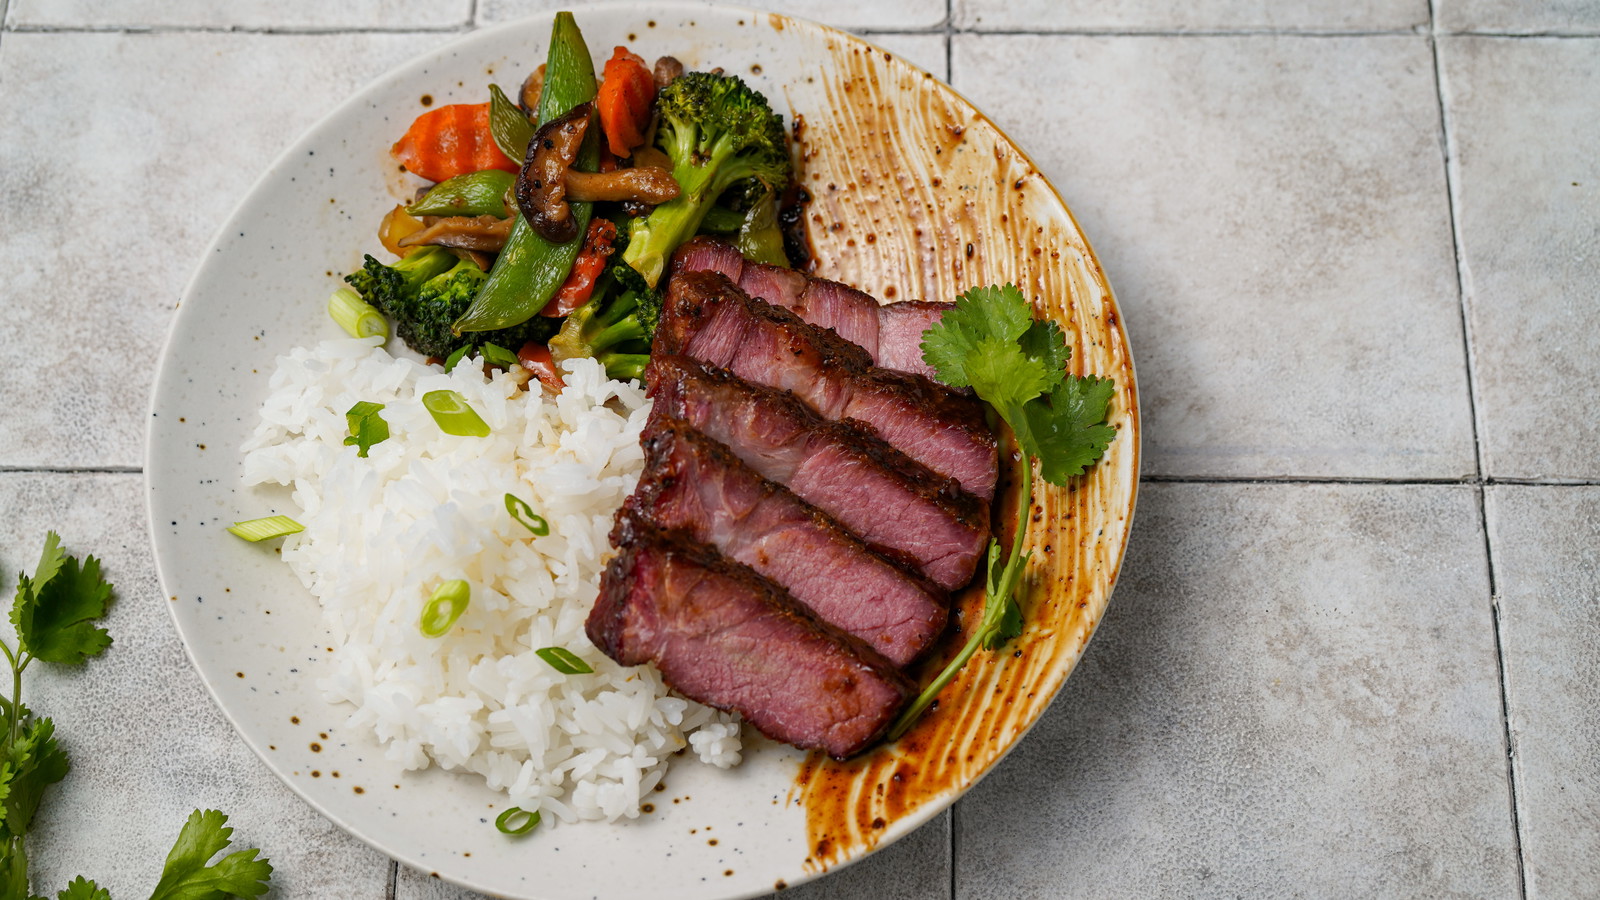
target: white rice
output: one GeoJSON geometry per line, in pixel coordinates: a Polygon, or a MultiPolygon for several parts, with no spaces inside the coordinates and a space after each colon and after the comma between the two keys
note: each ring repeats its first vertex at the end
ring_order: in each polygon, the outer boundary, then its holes
{"type": "Polygon", "coordinates": [[[567,387],[557,398],[519,389],[505,372],[486,379],[480,365],[463,363],[447,375],[441,368],[392,357],[370,338],[329,341],[279,358],[256,432],[244,447],[245,482],[292,485],[305,531],[285,539],[283,558],[320,602],[335,641],[330,674],[318,683],[329,701],[354,706],[348,725],[371,732],[392,759],[413,770],[434,765],[477,773],[514,805],[568,822],[638,816],[641,799],[662,778],[669,755],[688,745],[702,761],[725,768],[741,759],[737,719],[669,694],[654,667],[620,667],[591,645],[583,631],[606,559],[612,514],[635,485],[643,463],[638,439],[650,405],[636,385],[608,380],[597,362],[581,359],[564,363],[567,387]],[[492,429],[486,439],[442,433],[420,402],[424,393],[442,388],[458,391],[492,429]],[[441,581],[460,578],[471,585],[470,606],[446,636],[424,638],[418,626],[422,606],[441,581]],[[391,436],[360,459],[356,446],[345,446],[347,410],[360,400],[381,403],[391,436]],[[534,537],[504,509],[507,492],[522,498],[551,523],[548,537],[534,537]],[[595,669],[593,675],[563,675],[533,653],[546,646],[569,649],[595,669]]]}

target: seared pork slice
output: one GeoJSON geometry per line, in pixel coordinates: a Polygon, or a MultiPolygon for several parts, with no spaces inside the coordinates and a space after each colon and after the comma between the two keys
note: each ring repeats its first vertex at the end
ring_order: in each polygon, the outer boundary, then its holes
{"type": "Polygon", "coordinates": [[[948,618],[947,599],[937,588],[878,555],[839,524],[780,485],[764,479],[721,444],[696,431],[681,420],[666,415],[653,421],[642,436],[645,458],[644,476],[623,507],[630,513],[668,529],[679,529],[778,584],[824,621],[863,640],[896,665],[906,666],[939,636],[948,618]]]}
{"type": "Polygon", "coordinates": [[[671,279],[654,346],[656,351],[690,356],[727,369],[750,382],[790,391],[830,420],[853,418],[869,425],[887,442],[935,472],[955,478],[965,489],[985,500],[992,498],[997,472],[996,439],[985,423],[980,402],[923,377],[873,366],[865,351],[828,330],[808,324],[787,309],[748,296],[717,272],[682,272],[671,279]]]}
{"type": "Polygon", "coordinates": [[[754,385],[698,361],[656,351],[646,372],[655,419],[674,415],[724,445],[760,475],[785,486],[841,523],[878,551],[909,564],[944,589],[955,589],[970,581],[988,535],[988,508],[952,480],[928,470],[868,431],[847,423],[829,422],[788,393],[754,385]]]}
{"type": "Polygon", "coordinates": [[[681,246],[674,256],[673,271],[719,271],[747,294],[790,309],[807,322],[830,330],[865,349],[877,366],[932,377],[935,371],[923,361],[921,342],[925,329],[938,322],[951,303],[908,301],[882,304],[866,293],[838,282],[808,277],[795,270],[745,260],[736,248],[710,237],[699,236],[681,246]]]}
{"type": "Polygon", "coordinates": [[[748,568],[723,557],[712,548],[625,516],[620,524],[621,548],[602,575],[600,594],[585,626],[591,642],[624,666],[654,662],[668,683],[682,695],[717,708],[734,711],[767,736],[805,749],[820,749],[839,759],[858,753],[882,735],[915,689],[904,674],[862,642],[818,621],[786,592],[748,568]]]}

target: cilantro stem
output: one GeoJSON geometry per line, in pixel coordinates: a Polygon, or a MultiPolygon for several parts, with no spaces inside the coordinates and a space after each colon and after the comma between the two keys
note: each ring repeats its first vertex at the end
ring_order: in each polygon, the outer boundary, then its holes
{"type": "Polygon", "coordinates": [[[990,643],[1000,631],[1022,572],[1031,553],[1020,552],[1025,543],[1032,504],[1032,459],[1019,451],[1018,474],[1019,486],[1016,527],[1007,560],[997,579],[995,569],[1000,553],[999,540],[991,539],[987,557],[986,594],[980,623],[959,652],[905,710],[895,722],[887,736],[889,740],[897,740],[908,731],[981,646],[990,643]]]}

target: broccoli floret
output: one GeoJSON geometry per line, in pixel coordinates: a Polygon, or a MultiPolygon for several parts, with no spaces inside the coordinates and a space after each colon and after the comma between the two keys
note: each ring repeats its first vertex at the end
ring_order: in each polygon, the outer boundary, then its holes
{"type": "Polygon", "coordinates": [[[487,274],[470,260],[460,259],[442,248],[429,246],[419,249],[389,267],[366,255],[362,270],[345,278],[366,300],[395,321],[395,331],[410,349],[426,356],[445,358],[459,348],[473,344],[494,343],[514,352],[530,339],[545,339],[556,330],[555,321],[538,316],[520,325],[498,331],[455,336],[450,327],[466,310],[487,274]]]}
{"type": "Polygon", "coordinates": [[[697,72],[679,77],[661,91],[658,99],[659,121],[656,144],[672,161],[672,173],[682,190],[678,198],[656,207],[646,218],[634,220],[630,228],[630,243],[623,257],[653,288],[662,276],[669,254],[698,230],[704,216],[722,193],[740,182],[755,178],[775,192],[782,192],[791,177],[792,167],[781,117],[774,113],[764,96],[733,75],[697,72]]]}
{"type": "Polygon", "coordinates": [[[391,265],[381,263],[370,255],[365,255],[362,269],[344,278],[365,300],[387,315],[395,316],[390,307],[404,304],[419,291],[423,282],[447,271],[456,263],[456,258],[441,247],[422,247],[391,265]]]}
{"type": "Polygon", "coordinates": [[[641,274],[624,262],[613,262],[607,269],[590,300],[566,318],[556,336],[548,342],[555,363],[575,357],[594,357],[603,364],[610,378],[621,380],[640,379],[649,360],[650,342],[660,318],[663,300],[641,274]]]}

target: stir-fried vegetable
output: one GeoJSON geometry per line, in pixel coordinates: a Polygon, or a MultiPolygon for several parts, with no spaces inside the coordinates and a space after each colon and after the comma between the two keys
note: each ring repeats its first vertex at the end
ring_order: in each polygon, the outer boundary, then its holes
{"type": "Polygon", "coordinates": [[[595,357],[605,366],[608,376],[615,379],[641,379],[649,360],[650,342],[661,314],[662,300],[641,275],[625,263],[617,262],[610,266],[596,297],[566,318],[559,333],[549,343],[555,362],[574,357],[595,357]]]}
{"type": "MultiPolygon", "coordinates": [[[[493,331],[521,324],[537,314],[566,280],[581,246],[577,239],[556,245],[537,235],[519,215],[508,239],[469,309],[454,324],[455,333],[493,331]]],[[[597,86],[589,52],[571,12],[557,13],[547,55],[545,80],[540,100],[539,121],[543,123],[558,118],[580,104],[593,100],[597,86]]],[[[578,155],[577,169],[594,172],[598,165],[598,139],[591,131],[578,155]]],[[[586,232],[593,205],[576,201],[571,208],[581,236],[586,232]]]]}
{"type": "Polygon", "coordinates": [[[653,75],[642,59],[622,46],[616,46],[612,58],[604,64],[603,78],[596,101],[599,118],[610,152],[617,157],[628,157],[634,149],[645,142],[645,135],[651,116],[651,105],[656,94],[653,75]]]}
{"type": "Polygon", "coordinates": [[[623,257],[653,288],[663,275],[670,254],[697,231],[708,210],[727,189],[748,179],[757,179],[778,192],[788,184],[792,168],[781,118],[772,110],[765,97],[735,76],[697,71],[678,78],[660,92],[658,102],[659,122],[656,143],[672,163],[672,174],[682,190],[679,197],[654,209],[649,216],[631,223],[629,245],[623,257]]]}
{"type": "Polygon", "coordinates": [[[441,182],[456,176],[486,169],[517,170],[517,164],[496,146],[489,129],[489,103],[449,105],[425,112],[416,119],[402,138],[392,147],[391,152],[411,172],[429,180],[441,182]]]}
{"type": "Polygon", "coordinates": [[[417,202],[406,208],[406,212],[414,216],[474,216],[489,215],[505,217],[510,214],[505,199],[515,180],[513,173],[497,169],[488,169],[454,177],[433,187],[417,202]]]}
{"type": "Polygon", "coordinates": [[[459,258],[441,247],[424,247],[388,266],[367,255],[362,270],[345,278],[369,302],[395,321],[396,332],[410,348],[424,355],[445,358],[469,344],[491,342],[507,347],[519,347],[530,339],[543,339],[554,333],[556,326],[547,320],[532,320],[507,329],[465,337],[455,334],[451,326],[469,307],[485,282],[486,274],[472,261],[459,258]]]}

